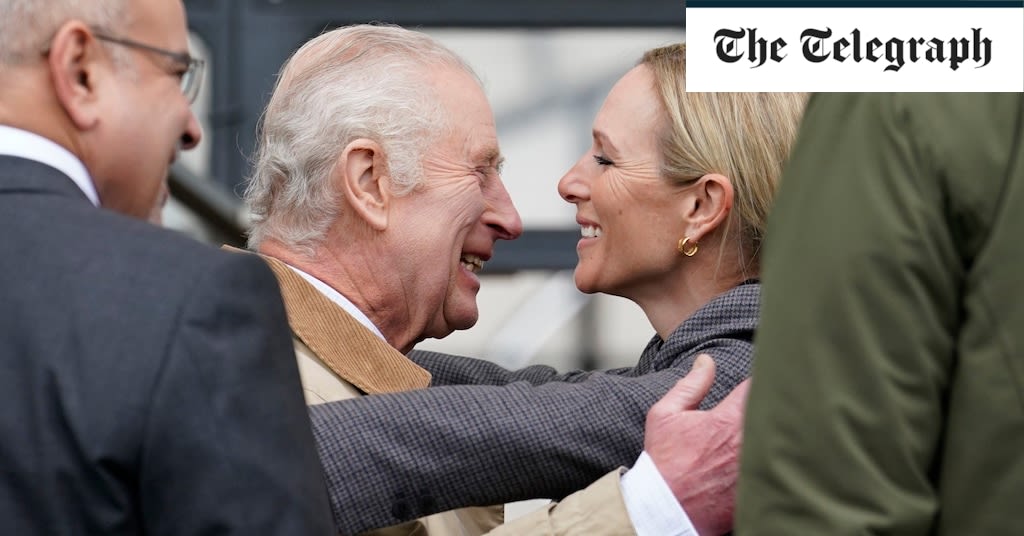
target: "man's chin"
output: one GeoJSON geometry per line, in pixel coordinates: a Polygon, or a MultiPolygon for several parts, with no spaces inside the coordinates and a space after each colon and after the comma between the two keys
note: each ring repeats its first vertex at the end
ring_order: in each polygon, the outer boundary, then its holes
{"type": "Polygon", "coordinates": [[[446,314],[427,327],[423,334],[423,338],[443,339],[456,331],[466,330],[474,326],[477,322],[479,316],[476,307],[471,311],[461,311],[457,313],[450,314],[446,314]]]}
{"type": "Polygon", "coordinates": [[[479,316],[479,312],[474,302],[474,306],[465,310],[458,311],[446,316],[446,323],[450,333],[456,331],[466,330],[473,327],[477,323],[479,316]]]}
{"type": "Polygon", "coordinates": [[[477,323],[478,319],[478,314],[474,313],[471,318],[460,319],[451,323],[450,326],[452,329],[452,331],[457,331],[466,330],[471,328],[477,323]]]}

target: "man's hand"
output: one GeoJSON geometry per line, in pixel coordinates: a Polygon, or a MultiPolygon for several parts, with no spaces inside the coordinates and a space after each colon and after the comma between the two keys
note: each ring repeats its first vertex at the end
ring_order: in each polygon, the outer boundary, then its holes
{"type": "Polygon", "coordinates": [[[645,449],[677,499],[684,508],[700,535],[704,536],[724,534],[732,529],[743,415],[750,380],[744,381],[724,400],[711,411],[695,410],[713,383],[715,369],[714,362],[709,356],[702,354],[697,359],[691,372],[677,383],[648,413],[645,431],[645,449]]]}

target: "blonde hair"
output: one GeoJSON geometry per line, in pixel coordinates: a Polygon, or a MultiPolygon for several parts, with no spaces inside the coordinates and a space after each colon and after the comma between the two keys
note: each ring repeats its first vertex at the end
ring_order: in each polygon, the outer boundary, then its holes
{"type": "Polygon", "coordinates": [[[767,215],[772,203],[781,173],[795,139],[807,99],[806,93],[686,93],[685,88],[685,42],[648,50],[639,63],[648,67],[653,74],[655,87],[666,112],[666,121],[659,136],[662,156],[661,175],[672,184],[685,185],[707,174],[716,173],[730,178],[734,191],[733,209],[722,234],[723,253],[731,238],[732,227],[738,226],[739,236],[735,242],[739,248],[740,268],[745,277],[756,275],[767,215]]]}

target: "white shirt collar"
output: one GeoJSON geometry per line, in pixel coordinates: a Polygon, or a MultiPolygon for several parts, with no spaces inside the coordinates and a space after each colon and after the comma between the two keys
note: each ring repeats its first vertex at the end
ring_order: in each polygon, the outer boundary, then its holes
{"type": "Polygon", "coordinates": [[[69,151],[51,140],[28,131],[0,124],[0,155],[20,157],[48,165],[60,171],[70,178],[82,191],[94,206],[100,206],[99,199],[92,179],[81,160],[69,151]]]}
{"type": "Polygon", "coordinates": [[[285,264],[291,269],[299,275],[330,300],[342,308],[364,326],[383,340],[387,342],[385,338],[379,330],[365,314],[361,311],[349,300],[340,293],[325,283],[313,276],[293,266],[285,264]]]}

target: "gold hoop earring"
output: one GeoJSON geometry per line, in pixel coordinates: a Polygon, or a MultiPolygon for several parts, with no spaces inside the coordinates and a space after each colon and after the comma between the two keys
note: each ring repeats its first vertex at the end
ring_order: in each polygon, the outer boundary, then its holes
{"type": "Polygon", "coordinates": [[[691,257],[697,253],[698,249],[698,245],[696,242],[690,243],[690,237],[685,237],[679,240],[677,248],[679,252],[688,257],[691,257]],[[691,246],[688,250],[687,248],[688,243],[690,247],[691,246]]]}

